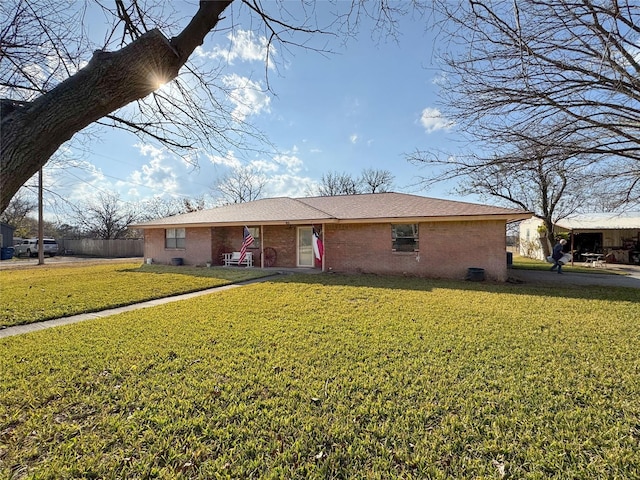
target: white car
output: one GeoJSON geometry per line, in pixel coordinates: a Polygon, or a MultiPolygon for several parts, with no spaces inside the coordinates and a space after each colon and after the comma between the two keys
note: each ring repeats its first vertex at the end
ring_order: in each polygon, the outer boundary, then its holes
{"type": "MultiPolygon", "coordinates": [[[[30,257],[34,257],[38,255],[39,242],[37,238],[24,239],[21,243],[14,246],[14,256],[26,255],[30,257]]],[[[51,238],[43,238],[44,250],[44,254],[53,257],[58,253],[58,245],[55,239],[51,238]]]]}

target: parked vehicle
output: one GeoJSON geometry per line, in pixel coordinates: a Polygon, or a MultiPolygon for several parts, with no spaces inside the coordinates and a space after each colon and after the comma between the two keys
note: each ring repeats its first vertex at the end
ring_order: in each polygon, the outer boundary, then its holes
{"type": "MultiPolygon", "coordinates": [[[[38,255],[39,247],[39,243],[37,238],[31,238],[29,239],[25,239],[20,243],[16,244],[14,247],[14,256],[18,257],[19,256],[26,255],[30,257],[34,257],[38,255]]],[[[58,245],[55,239],[51,238],[43,238],[44,250],[44,254],[53,257],[58,253],[58,245]]]]}

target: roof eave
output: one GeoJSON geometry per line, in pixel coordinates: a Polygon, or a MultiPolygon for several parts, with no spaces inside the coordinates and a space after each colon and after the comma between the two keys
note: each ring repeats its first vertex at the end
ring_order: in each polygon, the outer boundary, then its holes
{"type": "Polygon", "coordinates": [[[170,228],[204,228],[257,225],[268,226],[295,225],[324,224],[360,224],[383,223],[400,223],[450,222],[461,221],[478,221],[503,220],[507,222],[511,222],[523,220],[530,218],[532,214],[531,212],[518,213],[511,214],[509,213],[499,214],[475,215],[468,215],[393,217],[340,219],[330,218],[302,219],[290,220],[256,221],[212,222],[168,223],[150,223],[131,225],[130,228],[147,229],[170,228]]]}

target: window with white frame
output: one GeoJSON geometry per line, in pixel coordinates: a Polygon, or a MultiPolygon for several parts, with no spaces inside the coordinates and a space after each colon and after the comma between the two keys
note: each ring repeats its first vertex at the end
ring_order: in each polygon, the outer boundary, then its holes
{"type": "Polygon", "coordinates": [[[170,249],[184,249],[186,236],[185,228],[171,228],[165,230],[165,248],[170,249]]]}
{"type": "Polygon", "coordinates": [[[418,224],[392,224],[392,250],[399,252],[411,252],[418,251],[419,245],[418,224]]]}

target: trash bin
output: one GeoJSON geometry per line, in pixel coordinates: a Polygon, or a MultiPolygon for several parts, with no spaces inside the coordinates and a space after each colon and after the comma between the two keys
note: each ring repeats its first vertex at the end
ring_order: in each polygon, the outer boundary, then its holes
{"type": "Polygon", "coordinates": [[[511,252],[506,252],[507,260],[507,267],[510,268],[512,267],[513,263],[513,253],[511,252]]]}
{"type": "Polygon", "coordinates": [[[173,257],[175,258],[171,258],[171,264],[175,266],[179,266],[183,265],[183,258],[181,257],[173,257]]]}
{"type": "Polygon", "coordinates": [[[467,273],[465,280],[470,281],[484,281],[485,279],[485,270],[482,268],[470,267],[472,268],[468,268],[467,273]]]}
{"type": "Polygon", "coordinates": [[[8,260],[13,258],[14,252],[14,248],[12,247],[2,247],[0,250],[0,260],[8,260]]]}

